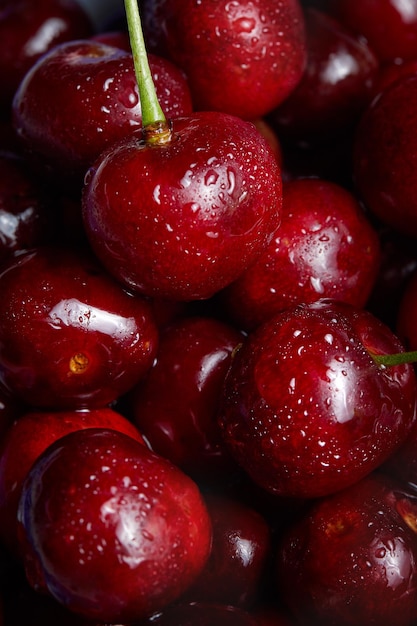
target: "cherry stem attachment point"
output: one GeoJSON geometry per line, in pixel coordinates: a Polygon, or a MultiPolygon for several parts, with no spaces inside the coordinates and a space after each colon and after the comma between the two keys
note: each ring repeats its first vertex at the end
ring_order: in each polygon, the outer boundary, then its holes
{"type": "Polygon", "coordinates": [[[136,79],[137,80],[142,112],[142,123],[145,133],[145,140],[150,143],[166,143],[171,138],[171,126],[167,121],[158,100],[152,75],[149,65],[137,0],[124,0],[127,21],[136,79]],[[156,134],[152,131],[156,128],[156,134]]]}
{"type": "Polygon", "coordinates": [[[372,357],[377,364],[385,366],[393,366],[403,364],[417,363],[417,351],[406,351],[401,353],[391,354],[377,354],[371,353],[372,357]]]}

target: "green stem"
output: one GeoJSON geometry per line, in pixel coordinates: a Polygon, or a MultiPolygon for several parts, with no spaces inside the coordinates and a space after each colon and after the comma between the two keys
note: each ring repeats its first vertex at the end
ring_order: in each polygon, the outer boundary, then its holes
{"type": "Polygon", "coordinates": [[[152,143],[165,143],[170,137],[170,127],[163,112],[158,100],[153,79],[149,65],[137,0],[125,0],[125,9],[136,77],[140,98],[142,114],[142,122],[146,137],[146,131],[152,135],[148,140],[152,143]],[[169,133],[168,139],[164,134],[169,133]],[[153,137],[155,131],[157,136],[153,137]]]}
{"type": "Polygon", "coordinates": [[[373,358],[377,364],[387,366],[393,366],[401,364],[412,363],[417,363],[417,351],[409,351],[405,352],[393,354],[372,354],[373,358]]]}

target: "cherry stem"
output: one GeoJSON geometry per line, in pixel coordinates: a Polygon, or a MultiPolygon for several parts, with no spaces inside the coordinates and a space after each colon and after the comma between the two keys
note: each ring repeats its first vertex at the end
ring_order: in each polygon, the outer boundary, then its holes
{"type": "Polygon", "coordinates": [[[372,353],[372,357],[377,364],[387,366],[393,366],[403,364],[413,363],[417,362],[417,351],[408,351],[400,353],[392,354],[376,354],[372,353]]]}
{"type": "Polygon", "coordinates": [[[171,139],[171,128],[165,116],[159,103],[152,75],[150,68],[144,39],[142,25],[137,0],[125,0],[125,9],[127,21],[136,79],[138,87],[142,113],[142,122],[145,139],[148,143],[165,143],[171,139]]]}

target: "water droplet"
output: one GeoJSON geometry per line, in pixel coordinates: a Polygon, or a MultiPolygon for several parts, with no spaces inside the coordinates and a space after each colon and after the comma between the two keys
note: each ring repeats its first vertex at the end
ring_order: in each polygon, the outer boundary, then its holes
{"type": "Polygon", "coordinates": [[[234,21],[233,26],[234,31],[238,33],[249,33],[253,31],[256,27],[256,19],[245,16],[234,21]]]}
{"type": "Polygon", "coordinates": [[[219,177],[218,173],[217,172],[213,170],[209,170],[206,174],[204,180],[205,185],[208,186],[215,185],[219,177]]]}

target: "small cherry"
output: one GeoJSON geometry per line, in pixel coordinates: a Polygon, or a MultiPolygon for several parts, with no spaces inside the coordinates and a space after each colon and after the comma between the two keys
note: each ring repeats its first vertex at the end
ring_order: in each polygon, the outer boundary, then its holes
{"type": "Polygon", "coordinates": [[[193,316],[178,319],[161,330],[158,351],[152,367],[129,395],[129,403],[132,419],[153,450],[177,465],[196,480],[213,484],[221,478],[226,481],[237,469],[224,445],[216,418],[222,386],[231,361],[233,352],[242,339],[242,335],[232,326],[209,317],[193,316]]]}
{"type": "Polygon", "coordinates": [[[304,626],[318,625],[323,626],[367,626],[374,623],[383,626],[411,626],[415,624],[417,593],[417,513],[415,491],[379,473],[374,473],[346,489],[317,501],[285,533],[281,539],[277,557],[277,587],[284,603],[288,606],[296,624],[304,626]]]}
{"type": "Polygon", "coordinates": [[[365,305],[375,283],[380,265],[380,245],[377,233],[354,195],[338,184],[317,178],[306,178],[284,182],[282,216],[281,223],[274,237],[259,258],[220,294],[222,303],[234,323],[246,331],[251,330],[276,313],[295,304],[312,302],[320,298],[330,298],[347,302],[360,307],[365,305]]]}
{"type": "Polygon", "coordinates": [[[213,110],[222,111],[246,119],[254,119],[263,116],[277,106],[290,94],[301,78],[306,63],[306,48],[303,10],[298,0],[258,0],[254,2],[239,0],[232,2],[225,0],[211,0],[204,2],[195,2],[191,0],[162,0],[143,2],[144,23],[145,33],[150,49],[170,59],[185,71],[193,97],[194,106],[198,110],[213,110]]]}
{"type": "Polygon", "coordinates": [[[3,296],[0,305],[0,381],[10,393],[25,403],[37,407],[66,409],[100,407],[114,401],[133,387],[152,364],[157,349],[158,333],[149,303],[139,296],[132,296],[110,277],[89,251],[45,246],[25,251],[9,260],[0,273],[0,288],[3,296]]]}
{"type": "Polygon", "coordinates": [[[115,430],[89,428],[67,434],[48,447],[32,467],[23,487],[18,514],[20,550],[29,582],[36,589],[48,593],[71,611],[92,620],[117,624],[144,619],[180,597],[200,573],[209,555],[211,543],[211,523],[204,501],[196,484],[176,467],[133,438],[115,430]]]}
{"type": "Polygon", "coordinates": [[[118,412],[108,407],[89,410],[57,411],[36,411],[26,412],[19,416],[10,427],[0,446],[0,539],[12,554],[18,554],[16,530],[17,522],[17,510],[23,483],[33,464],[46,448],[61,437],[69,433],[86,428],[110,428],[122,432],[139,441],[145,445],[144,440],[134,425],[118,412]]]}
{"type": "Polygon", "coordinates": [[[126,286],[148,296],[179,300],[206,299],[236,278],[263,250],[279,222],[281,207],[281,172],[272,149],[253,124],[228,114],[212,111],[197,113],[191,116],[167,120],[157,100],[148,66],[139,13],[134,2],[126,2],[142,107],[143,129],[103,154],[88,172],[83,197],[83,213],[85,229],[93,250],[112,274],[126,286]]]}

